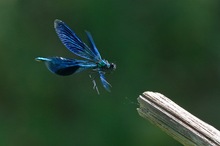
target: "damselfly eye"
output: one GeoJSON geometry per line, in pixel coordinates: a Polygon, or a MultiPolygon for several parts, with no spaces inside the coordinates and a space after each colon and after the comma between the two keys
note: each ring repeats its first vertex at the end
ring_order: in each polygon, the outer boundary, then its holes
{"type": "Polygon", "coordinates": [[[114,71],[116,68],[116,64],[112,63],[110,65],[110,69],[111,67],[114,71]]]}

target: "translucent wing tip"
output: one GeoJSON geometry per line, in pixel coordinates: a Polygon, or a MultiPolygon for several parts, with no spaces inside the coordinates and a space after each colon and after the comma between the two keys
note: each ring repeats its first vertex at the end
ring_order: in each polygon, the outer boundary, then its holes
{"type": "Polygon", "coordinates": [[[54,24],[54,28],[57,28],[59,25],[60,24],[64,22],[58,19],[55,19],[54,24]]]}
{"type": "Polygon", "coordinates": [[[52,59],[42,57],[39,57],[35,58],[35,60],[40,62],[45,61],[50,61],[52,59]]]}
{"type": "Polygon", "coordinates": [[[106,80],[104,76],[104,74],[100,73],[100,78],[104,88],[109,92],[111,92],[110,87],[112,87],[106,80]]]}
{"type": "Polygon", "coordinates": [[[89,31],[85,30],[85,32],[87,35],[88,37],[90,35],[91,37],[91,33],[89,31]]]}

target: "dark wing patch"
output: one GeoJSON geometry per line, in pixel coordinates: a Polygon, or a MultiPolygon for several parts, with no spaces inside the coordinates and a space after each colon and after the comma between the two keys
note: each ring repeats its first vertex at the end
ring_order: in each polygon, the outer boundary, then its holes
{"type": "Polygon", "coordinates": [[[47,67],[51,72],[56,74],[59,75],[65,76],[80,72],[85,70],[88,69],[96,67],[96,64],[92,62],[85,60],[69,59],[61,57],[50,57],[46,58],[42,57],[39,57],[35,59],[38,61],[44,61],[47,67]]]}

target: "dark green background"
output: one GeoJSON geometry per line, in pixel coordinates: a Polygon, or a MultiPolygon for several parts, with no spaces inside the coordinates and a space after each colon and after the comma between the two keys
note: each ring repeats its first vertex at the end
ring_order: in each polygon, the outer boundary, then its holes
{"type": "Polygon", "coordinates": [[[124,146],[125,146],[180,146],[180,144],[137,114],[136,108],[138,107],[136,98],[144,91],[156,91],[164,94],[192,113],[213,126],[220,129],[220,45],[220,0],[186,0],[182,1],[174,0],[110,0],[64,0],[60,1],[44,0],[0,0],[0,78],[0,146],[124,146]],[[86,40],[84,29],[90,31],[103,58],[117,64],[117,71],[105,76],[112,86],[112,93],[105,92],[99,81],[97,81],[101,95],[97,95],[96,91],[92,89],[92,83],[88,76],[88,72],[65,77],[56,76],[48,71],[43,63],[35,62],[34,58],[38,56],[59,56],[77,58],[64,47],[58,38],[53,27],[54,19],[60,19],[67,23],[82,39],[86,40]]]}

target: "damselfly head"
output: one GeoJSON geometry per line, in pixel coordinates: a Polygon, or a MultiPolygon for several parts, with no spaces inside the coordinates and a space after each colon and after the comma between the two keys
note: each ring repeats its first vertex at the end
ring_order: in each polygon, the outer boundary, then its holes
{"type": "Polygon", "coordinates": [[[116,68],[116,64],[112,63],[110,63],[110,68],[113,70],[117,69],[116,68]]]}

